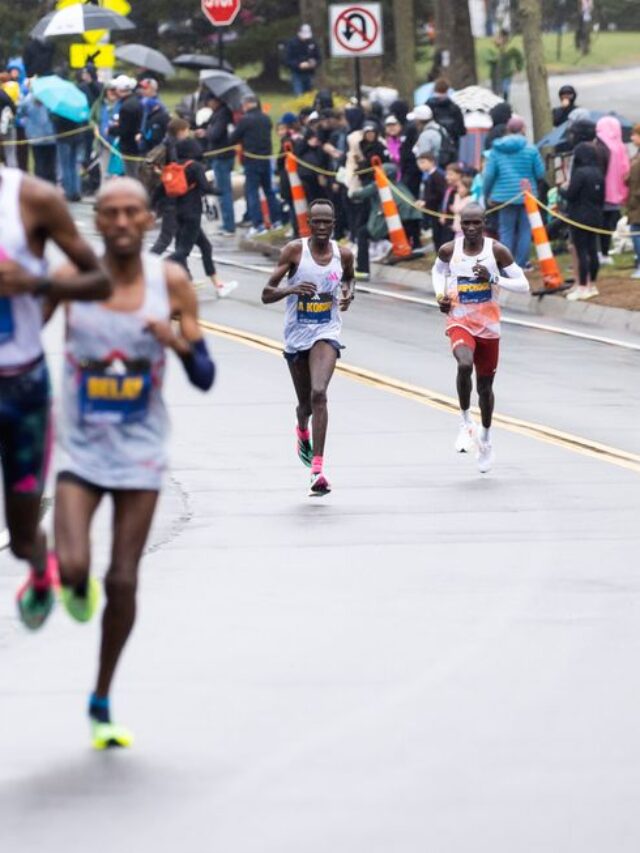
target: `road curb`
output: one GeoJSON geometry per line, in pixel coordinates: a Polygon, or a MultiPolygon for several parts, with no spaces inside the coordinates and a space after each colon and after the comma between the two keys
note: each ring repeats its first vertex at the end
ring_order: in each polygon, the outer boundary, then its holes
{"type": "MultiPolygon", "coordinates": [[[[633,311],[585,302],[568,302],[560,295],[533,296],[502,291],[500,302],[502,306],[514,312],[531,316],[559,319],[587,326],[630,333],[634,335],[640,335],[640,311],[633,311]]],[[[430,276],[424,272],[403,268],[402,264],[388,265],[373,263],[371,281],[394,285],[422,296],[433,296],[430,284],[430,276]]],[[[257,252],[272,260],[278,257],[281,246],[272,244],[265,238],[255,240],[244,236],[239,240],[239,249],[257,252]]]]}

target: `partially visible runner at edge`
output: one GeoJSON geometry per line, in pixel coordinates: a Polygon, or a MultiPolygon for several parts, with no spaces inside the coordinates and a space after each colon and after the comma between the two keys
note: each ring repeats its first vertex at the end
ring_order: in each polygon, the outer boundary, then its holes
{"type": "Polygon", "coordinates": [[[354,298],[354,260],[351,250],[339,246],[331,237],[335,223],[335,209],[328,200],[317,200],[309,206],[311,237],[291,241],[282,250],[276,267],[262,293],[262,303],[269,304],[286,298],[284,341],[284,356],[288,364],[298,401],[296,431],[298,456],[304,465],[311,468],[310,497],[322,496],[332,491],[324,472],[324,452],[328,421],[327,390],[342,348],[340,337],[342,324],[341,311],[346,311],[354,298]],[[310,417],[313,423],[311,433],[309,429],[310,417]],[[280,286],[286,275],[287,283],[280,286]]]}
{"type": "MultiPolygon", "coordinates": [[[[93,517],[105,494],[110,494],[113,504],[111,558],[105,580],[106,605],[104,609],[98,675],[88,708],[94,748],[131,745],[132,732],[112,722],[109,698],[115,668],[135,621],[138,568],[153,518],[167,462],[168,419],[162,395],[167,348],[179,356],[191,383],[205,391],[213,385],[215,370],[198,324],[196,296],[183,267],[142,251],[144,236],[154,222],[146,192],[140,183],[130,178],[117,178],[105,184],[96,201],[96,227],[105,244],[104,264],[113,282],[113,293],[107,301],[88,305],[66,304],[66,341],[62,399],[62,454],[55,495],[54,528],[63,606],[76,621],[87,622],[99,604],[100,584],[90,572],[90,533],[93,517]],[[180,330],[171,324],[177,316],[180,330]]],[[[61,300],[52,297],[47,307],[49,315],[61,300]]],[[[65,278],[70,270],[60,271],[65,278]]]]}
{"type": "Polygon", "coordinates": [[[105,299],[110,293],[109,280],[90,246],[79,234],[63,198],[50,183],[27,176],[18,169],[2,167],[0,171],[0,453],[3,477],[6,519],[11,549],[14,556],[29,563],[29,575],[17,593],[18,612],[23,623],[32,630],[39,628],[52,610],[55,600],[55,563],[47,554],[46,534],[40,525],[41,504],[51,446],[50,384],[41,339],[43,320],[43,296],[71,300],[105,299]],[[44,252],[48,240],[52,240],[75,265],[75,270],[62,280],[55,281],[48,277],[44,252]]]}
{"type": "Polygon", "coordinates": [[[432,272],[432,284],[441,311],[448,316],[446,331],[457,366],[457,390],[461,414],[461,422],[455,445],[456,452],[467,453],[477,446],[478,470],[487,474],[494,462],[491,431],[494,402],[493,383],[498,365],[501,315],[497,297],[500,288],[516,292],[529,292],[529,284],[523,271],[503,244],[484,236],[484,211],[478,204],[471,204],[461,213],[461,228],[464,236],[442,245],[432,272]],[[479,436],[470,412],[473,370],[474,366],[482,425],[479,436]]]}

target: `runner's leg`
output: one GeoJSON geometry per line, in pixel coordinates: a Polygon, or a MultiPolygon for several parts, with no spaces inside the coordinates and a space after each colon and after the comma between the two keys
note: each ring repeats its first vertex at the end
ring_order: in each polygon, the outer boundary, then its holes
{"type": "Polygon", "coordinates": [[[495,398],[493,390],[493,376],[478,376],[476,379],[479,406],[481,413],[482,426],[487,430],[491,427],[493,413],[495,402],[495,398]]]}
{"type": "Polygon", "coordinates": [[[11,551],[16,558],[27,561],[35,570],[37,575],[43,575],[46,567],[46,536],[40,525],[40,519],[42,492],[34,494],[19,494],[5,490],[5,511],[11,551]]]}
{"type": "Polygon", "coordinates": [[[292,361],[288,361],[288,365],[294,386],[298,403],[296,410],[297,423],[298,429],[302,432],[307,432],[312,411],[311,406],[311,381],[308,358],[298,358],[292,361]]]}
{"type": "Polygon", "coordinates": [[[452,351],[457,363],[457,373],[456,384],[460,408],[462,412],[468,411],[470,407],[472,387],[472,378],[474,355],[473,350],[464,345],[458,345],[452,351]]]}
{"type": "Polygon", "coordinates": [[[312,348],[309,354],[309,371],[311,386],[310,400],[313,420],[312,424],[314,457],[323,457],[328,423],[327,390],[336,365],[337,355],[336,349],[326,341],[318,341],[312,348]]]}
{"type": "Polygon", "coordinates": [[[61,582],[65,586],[81,591],[86,588],[91,563],[90,528],[93,517],[101,501],[102,493],[78,482],[59,478],[56,486],[54,516],[54,525],[55,545],[61,582]]]}
{"type": "Polygon", "coordinates": [[[138,576],[138,567],[151,525],[159,494],[156,490],[128,490],[113,492],[114,511],[111,562],[105,581],[106,605],[103,615],[99,671],[94,695],[101,698],[107,698],[117,663],[133,626],[136,612],[136,592],[138,576]]]}

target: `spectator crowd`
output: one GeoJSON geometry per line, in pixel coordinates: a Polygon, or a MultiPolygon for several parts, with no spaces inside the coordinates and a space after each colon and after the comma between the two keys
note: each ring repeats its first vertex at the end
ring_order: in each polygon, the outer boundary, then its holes
{"type": "MultiPolygon", "coordinates": [[[[482,157],[463,159],[468,126],[446,77],[436,78],[430,98],[413,108],[401,99],[383,103],[373,100],[337,106],[330,91],[318,91],[312,106],[281,115],[274,128],[258,97],[249,93],[234,105],[213,94],[202,71],[198,91],[181,101],[173,115],[162,100],[161,86],[154,76],[141,74],[137,80],[122,74],[102,83],[91,66],[78,71],[75,84],[85,95],[91,111],[90,122],[78,123],[48,110],[35,96],[20,60],[15,60],[0,75],[0,153],[5,164],[31,169],[40,178],[60,185],[70,202],[94,193],[102,181],[119,174],[138,178],[147,186],[162,226],[153,251],[165,252],[175,239],[174,257],[186,266],[193,245],[200,247],[207,272],[219,286],[201,219],[215,195],[221,237],[236,232],[237,173],[244,173],[245,222],[255,237],[275,227],[299,233],[284,152],[293,151],[307,203],[319,198],[330,199],[336,211],[336,239],[351,243],[357,254],[357,277],[368,278],[371,260],[381,259],[392,249],[372,165],[377,162],[392,185],[400,219],[412,249],[419,252],[431,241],[435,250],[460,233],[460,214],[472,200],[486,206],[488,228],[507,246],[524,269],[531,265],[531,229],[521,189],[526,180],[532,191],[572,221],[566,232],[574,260],[578,284],[568,298],[585,299],[595,295],[599,266],[610,263],[611,238],[599,230],[614,231],[625,212],[633,238],[637,268],[632,277],[640,279],[640,157],[630,160],[619,119],[611,115],[597,117],[577,105],[577,93],[571,85],[562,86],[552,123],[563,132],[545,163],[538,147],[527,141],[525,121],[513,112],[508,100],[500,100],[489,112],[491,127],[484,127],[482,157]],[[561,157],[560,177],[549,178],[561,157]]],[[[310,90],[320,58],[309,27],[304,24],[287,47],[286,57],[296,94],[310,90]]],[[[498,34],[494,48],[494,88],[508,98],[511,76],[521,63],[505,32],[498,34]]],[[[640,145],[640,124],[629,135],[637,149],[640,145]]]]}

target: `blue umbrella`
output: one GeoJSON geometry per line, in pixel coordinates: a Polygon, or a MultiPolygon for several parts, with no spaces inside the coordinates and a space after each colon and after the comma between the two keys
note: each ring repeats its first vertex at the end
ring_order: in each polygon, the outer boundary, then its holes
{"type": "Polygon", "coordinates": [[[86,95],[73,84],[55,75],[51,75],[35,79],[33,83],[32,90],[34,97],[43,104],[51,113],[80,124],[87,122],[90,112],[89,104],[86,95]]]}

